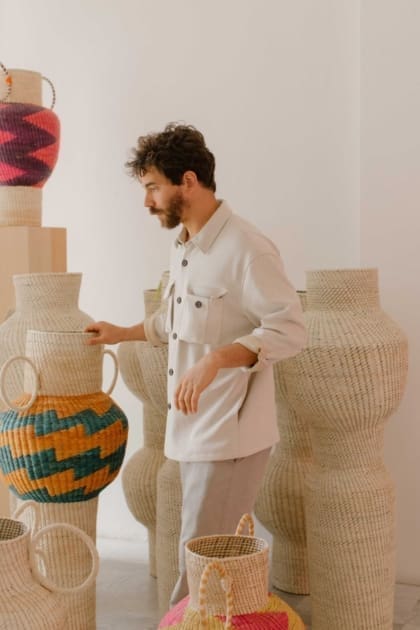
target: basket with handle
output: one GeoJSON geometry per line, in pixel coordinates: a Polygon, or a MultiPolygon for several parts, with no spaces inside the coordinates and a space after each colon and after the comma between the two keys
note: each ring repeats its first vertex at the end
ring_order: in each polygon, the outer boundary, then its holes
{"type": "Polygon", "coordinates": [[[286,603],[276,596],[268,592],[268,545],[265,540],[255,537],[253,520],[249,514],[245,514],[241,519],[234,535],[215,535],[196,538],[189,541],[186,545],[186,564],[190,594],[166,614],[159,625],[159,629],[184,630],[234,630],[238,628],[245,630],[304,630],[303,621],[286,603]],[[242,534],[246,523],[249,528],[249,535],[242,534]]]}

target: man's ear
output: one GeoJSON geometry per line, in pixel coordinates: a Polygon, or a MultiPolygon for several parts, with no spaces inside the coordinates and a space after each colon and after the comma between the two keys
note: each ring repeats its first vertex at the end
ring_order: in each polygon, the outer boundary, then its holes
{"type": "Polygon", "coordinates": [[[182,184],[186,186],[187,189],[191,189],[195,187],[197,185],[198,181],[196,173],[193,171],[189,170],[184,173],[182,179],[182,184]]]}

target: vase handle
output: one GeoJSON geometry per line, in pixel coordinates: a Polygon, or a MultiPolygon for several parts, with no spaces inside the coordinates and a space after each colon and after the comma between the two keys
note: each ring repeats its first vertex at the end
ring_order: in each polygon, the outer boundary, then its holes
{"type": "Polygon", "coordinates": [[[38,503],[33,500],[28,500],[23,502],[20,506],[16,508],[12,515],[12,519],[18,520],[22,513],[27,509],[32,509],[33,511],[34,517],[32,521],[32,532],[35,533],[38,527],[39,522],[40,518],[40,508],[38,503]]]}
{"type": "Polygon", "coordinates": [[[31,407],[38,396],[39,386],[39,376],[35,365],[29,358],[23,355],[18,355],[8,359],[3,365],[0,371],[0,396],[9,407],[16,411],[20,412],[25,411],[31,407]],[[26,361],[31,367],[34,373],[35,380],[34,389],[29,400],[26,404],[17,407],[9,398],[6,392],[5,383],[6,372],[11,365],[18,360],[26,361]]]}
{"type": "Polygon", "coordinates": [[[12,84],[12,79],[7,69],[4,65],[4,64],[0,62],[0,68],[3,73],[5,78],[4,80],[6,84],[6,94],[1,99],[0,97],[0,102],[4,102],[7,101],[10,96],[11,92],[12,84]]]}
{"type": "Polygon", "coordinates": [[[112,381],[110,386],[106,392],[104,393],[109,396],[112,392],[115,386],[118,376],[119,372],[119,368],[118,361],[116,354],[112,351],[108,349],[104,349],[106,350],[103,350],[103,355],[108,354],[113,359],[114,365],[114,373],[112,381]]]}
{"type": "MultiPolygon", "coordinates": [[[[99,555],[93,540],[83,530],[68,523],[56,523],[45,526],[41,529],[33,536],[29,546],[29,559],[32,572],[40,584],[52,592],[67,594],[71,594],[83,591],[90,587],[94,582],[98,573],[99,567],[99,555]],[[39,552],[36,548],[36,544],[39,538],[55,529],[63,529],[72,532],[84,542],[90,551],[92,558],[92,568],[90,573],[86,579],[79,585],[74,587],[65,587],[55,584],[39,571],[36,560],[36,556],[39,552]]],[[[40,555],[44,559],[45,553],[40,555]]]]}
{"type": "Polygon", "coordinates": [[[255,533],[255,528],[253,519],[251,515],[247,513],[245,513],[241,518],[238,524],[237,528],[235,532],[235,535],[242,535],[245,524],[248,524],[249,536],[254,537],[255,533]]]}
{"type": "Polygon", "coordinates": [[[200,620],[200,630],[204,630],[208,628],[207,600],[207,588],[210,572],[216,570],[219,574],[221,581],[222,588],[226,593],[226,615],[225,630],[233,630],[231,623],[233,610],[232,578],[227,574],[223,565],[217,561],[211,561],[205,568],[201,577],[199,590],[200,590],[199,608],[200,620]]]}
{"type": "Polygon", "coordinates": [[[56,93],[54,85],[51,80],[43,75],[42,74],[42,79],[46,82],[47,82],[51,89],[52,93],[52,102],[50,106],[50,108],[52,111],[54,107],[56,102],[56,93]]]}

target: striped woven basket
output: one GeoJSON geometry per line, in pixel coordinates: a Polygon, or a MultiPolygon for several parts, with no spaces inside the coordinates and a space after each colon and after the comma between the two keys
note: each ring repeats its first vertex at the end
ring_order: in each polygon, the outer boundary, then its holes
{"type": "Polygon", "coordinates": [[[236,628],[259,630],[304,630],[304,624],[298,615],[278,597],[268,592],[268,543],[262,539],[254,537],[254,525],[250,515],[244,515],[239,524],[235,535],[221,535],[201,537],[189,541],[186,546],[187,571],[190,594],[165,615],[159,625],[159,629],[170,628],[174,630],[232,630],[236,628]],[[250,536],[241,535],[245,522],[249,522],[250,536]]]}

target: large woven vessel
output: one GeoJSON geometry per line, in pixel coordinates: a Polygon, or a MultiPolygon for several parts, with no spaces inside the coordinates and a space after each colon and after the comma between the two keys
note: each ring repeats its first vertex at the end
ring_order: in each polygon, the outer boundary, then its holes
{"type": "MultiPolygon", "coordinates": [[[[156,521],[157,479],[159,470],[165,460],[163,452],[167,412],[166,405],[156,404],[155,388],[163,391],[166,401],[166,377],[167,351],[166,347],[156,348],[145,342],[125,342],[119,345],[118,356],[122,376],[127,387],[143,404],[143,446],[130,457],[123,470],[122,480],[125,497],[129,508],[136,519],[148,528],[150,574],[157,578],[156,557],[156,521]],[[160,379],[163,373],[164,379],[160,379]]],[[[145,317],[150,316],[159,308],[163,289],[167,282],[167,272],[164,272],[158,289],[151,289],[144,291],[145,317]]]]}
{"type": "Polygon", "coordinates": [[[282,366],[290,404],[298,416],[308,423],[313,450],[314,464],[311,474],[307,476],[305,496],[312,611],[312,627],[316,630],[367,630],[388,630],[392,629],[395,570],[395,506],[394,485],[383,461],[383,437],[386,421],[399,404],[404,390],[407,372],[407,340],[397,325],[380,308],[377,271],[373,269],[343,270],[314,271],[307,274],[307,309],[304,314],[309,336],[307,348],[294,358],[284,361],[282,366]]]}
{"type": "MultiPolygon", "coordinates": [[[[0,387],[3,397],[12,407],[0,415],[0,465],[9,487],[22,499],[33,498],[39,502],[41,523],[46,524],[62,521],[79,526],[94,540],[96,535],[97,496],[117,475],[125,453],[128,425],[126,417],[109,396],[116,379],[116,373],[109,391],[102,393],[102,364],[104,352],[101,346],[90,346],[85,343],[90,333],[28,331],[27,336],[24,396],[14,401],[9,401],[6,387],[8,367],[22,358],[10,358],[0,372],[0,387]]],[[[48,570],[58,583],[66,582],[70,576],[83,576],[88,570],[89,557],[75,540],[52,534],[46,538],[44,554],[48,570]],[[62,562],[55,561],[58,554],[62,562]]],[[[84,593],[72,596],[70,608],[71,612],[68,628],[86,630],[95,628],[95,585],[84,593]]]]}
{"type": "MultiPolygon", "coordinates": [[[[305,479],[310,473],[312,462],[312,451],[308,426],[289,404],[285,378],[281,361],[274,365],[274,372],[277,416],[280,438],[270,458],[262,485],[259,491],[255,507],[255,513],[259,520],[273,536],[272,565],[272,582],[274,587],[284,591],[299,594],[309,594],[309,580],[304,499],[305,479]]],[[[299,292],[303,311],[306,307],[306,292],[299,292]]]]}
{"type": "Polygon", "coordinates": [[[0,105],[0,226],[40,226],[42,219],[42,196],[41,189],[51,174],[58,157],[60,130],[60,121],[52,110],[42,106],[42,77],[40,73],[26,70],[12,69],[8,71],[3,67],[10,85],[10,92],[0,105]]]}

